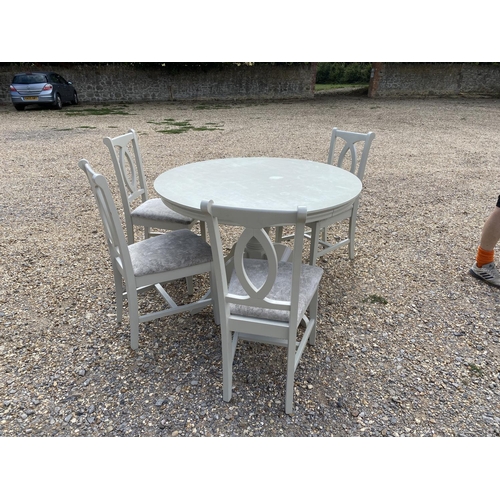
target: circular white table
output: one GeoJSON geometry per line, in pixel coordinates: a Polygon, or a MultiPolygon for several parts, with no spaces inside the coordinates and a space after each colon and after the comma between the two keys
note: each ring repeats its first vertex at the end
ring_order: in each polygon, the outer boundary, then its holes
{"type": "Polygon", "coordinates": [[[200,203],[204,200],[213,200],[214,204],[244,208],[274,210],[296,210],[298,206],[306,206],[308,213],[306,222],[314,222],[327,219],[339,208],[356,200],[362,190],[362,184],[357,176],[347,171],[328,164],[299,159],[256,157],[244,157],[210,160],[187,164],[167,171],[158,176],[154,183],[154,188],[165,204],[175,211],[198,220],[203,220],[200,209],[200,203]]]}

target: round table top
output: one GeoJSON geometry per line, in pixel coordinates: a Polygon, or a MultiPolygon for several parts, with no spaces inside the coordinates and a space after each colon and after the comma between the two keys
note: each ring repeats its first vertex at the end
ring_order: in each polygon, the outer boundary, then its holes
{"type": "Polygon", "coordinates": [[[358,177],[345,170],[328,164],[305,160],[284,158],[251,157],[210,160],[183,165],[164,172],[154,181],[154,188],[165,204],[174,210],[194,218],[199,218],[201,200],[213,200],[214,204],[244,208],[272,210],[295,210],[299,206],[305,206],[308,211],[308,220],[318,220],[329,217],[332,211],[355,200],[361,192],[362,184],[358,177]]]}

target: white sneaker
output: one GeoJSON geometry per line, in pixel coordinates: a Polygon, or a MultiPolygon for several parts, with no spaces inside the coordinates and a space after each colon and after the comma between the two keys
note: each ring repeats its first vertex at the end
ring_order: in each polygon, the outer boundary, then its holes
{"type": "Polygon", "coordinates": [[[480,269],[475,262],[469,271],[470,274],[476,278],[480,279],[493,286],[500,288],[500,273],[497,269],[494,262],[484,265],[480,269]]]}

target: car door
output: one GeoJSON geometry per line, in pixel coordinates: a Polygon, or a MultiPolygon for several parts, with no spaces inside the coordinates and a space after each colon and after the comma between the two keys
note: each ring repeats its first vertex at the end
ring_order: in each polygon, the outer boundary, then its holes
{"type": "Polygon", "coordinates": [[[59,93],[60,96],[63,102],[67,102],[69,101],[68,92],[68,86],[66,81],[59,75],[55,73],[52,76],[53,84],[57,93],[59,93]]]}
{"type": "Polygon", "coordinates": [[[53,98],[55,103],[55,99],[56,93],[60,95],[62,100],[64,100],[64,97],[61,88],[60,89],[61,86],[55,73],[51,73],[47,75],[48,82],[53,86],[53,98]]]}
{"type": "Polygon", "coordinates": [[[64,88],[64,101],[67,102],[71,101],[73,97],[72,88],[68,81],[64,79],[61,75],[57,75],[60,81],[62,88],[64,88]]]}

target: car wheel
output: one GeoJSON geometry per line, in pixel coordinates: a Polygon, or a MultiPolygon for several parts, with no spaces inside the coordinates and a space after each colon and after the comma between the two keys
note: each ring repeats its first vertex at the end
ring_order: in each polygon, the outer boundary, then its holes
{"type": "Polygon", "coordinates": [[[54,105],[55,109],[61,110],[63,106],[62,100],[59,94],[56,94],[54,105]]]}
{"type": "Polygon", "coordinates": [[[73,97],[73,100],[71,101],[73,105],[77,105],[79,103],[78,96],[75,90],[73,97]]]}
{"type": "Polygon", "coordinates": [[[21,111],[23,111],[25,108],[25,106],[21,104],[15,104],[14,106],[16,110],[21,111]]]}

